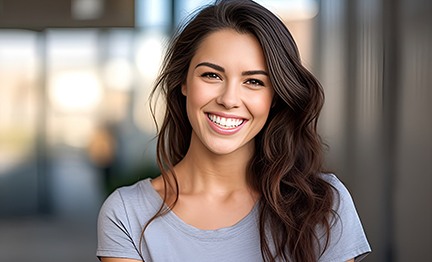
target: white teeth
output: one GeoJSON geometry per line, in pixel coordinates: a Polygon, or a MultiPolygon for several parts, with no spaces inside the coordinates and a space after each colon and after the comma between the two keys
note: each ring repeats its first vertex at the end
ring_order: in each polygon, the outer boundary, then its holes
{"type": "Polygon", "coordinates": [[[224,128],[233,128],[239,126],[243,123],[244,119],[228,118],[222,117],[210,114],[208,114],[208,118],[213,122],[218,125],[224,128]]]}
{"type": "Polygon", "coordinates": [[[227,122],[226,118],[221,118],[220,125],[227,126],[226,123],[227,122]]]}
{"type": "Polygon", "coordinates": [[[231,119],[227,119],[226,124],[228,126],[233,126],[234,125],[234,121],[231,119]]]}

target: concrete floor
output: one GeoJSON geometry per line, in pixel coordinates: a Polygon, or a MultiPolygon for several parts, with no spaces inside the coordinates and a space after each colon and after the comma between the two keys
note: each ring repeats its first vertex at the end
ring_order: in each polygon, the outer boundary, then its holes
{"type": "MultiPolygon", "coordinates": [[[[0,216],[0,262],[49,262],[53,261],[72,262],[95,262],[99,260],[95,257],[97,241],[96,230],[96,222],[99,209],[105,197],[103,190],[103,178],[88,163],[79,152],[69,152],[69,153],[57,154],[51,162],[50,171],[51,215],[39,215],[35,212],[24,212],[20,215],[0,216]]],[[[22,180],[14,184],[3,184],[3,189],[11,192],[6,195],[14,206],[25,206],[18,203],[34,203],[34,194],[22,188],[32,181],[22,180]],[[21,196],[21,199],[17,200],[16,196],[21,196]]]]}
{"type": "Polygon", "coordinates": [[[95,255],[96,245],[96,222],[72,220],[68,220],[64,218],[44,217],[22,217],[18,218],[0,219],[0,261],[9,262],[24,262],[28,261],[37,262],[49,262],[53,261],[72,262],[97,262],[98,260],[95,255]]]}

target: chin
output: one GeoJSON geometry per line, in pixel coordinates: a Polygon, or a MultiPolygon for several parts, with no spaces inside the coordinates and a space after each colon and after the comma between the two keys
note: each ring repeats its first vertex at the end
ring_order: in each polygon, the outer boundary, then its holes
{"type": "Polygon", "coordinates": [[[244,145],[235,145],[229,144],[231,145],[220,144],[216,144],[218,145],[208,145],[207,148],[210,152],[216,155],[222,156],[223,155],[232,155],[236,153],[237,154],[250,154],[251,150],[247,149],[249,148],[248,144],[244,145]]]}

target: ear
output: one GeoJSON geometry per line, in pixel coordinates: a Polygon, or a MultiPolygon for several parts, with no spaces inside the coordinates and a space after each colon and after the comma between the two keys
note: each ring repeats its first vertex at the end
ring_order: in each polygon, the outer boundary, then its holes
{"type": "Polygon", "coordinates": [[[186,83],[183,83],[181,86],[181,91],[184,96],[188,96],[185,94],[187,94],[187,90],[186,83]]]}

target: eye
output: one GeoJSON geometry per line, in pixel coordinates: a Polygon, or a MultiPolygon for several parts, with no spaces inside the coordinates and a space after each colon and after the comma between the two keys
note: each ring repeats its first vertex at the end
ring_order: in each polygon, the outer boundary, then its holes
{"type": "Polygon", "coordinates": [[[210,79],[216,79],[220,80],[221,79],[218,74],[211,72],[206,72],[202,74],[201,73],[201,77],[207,78],[210,79]]]}
{"type": "Polygon", "coordinates": [[[260,80],[256,79],[247,79],[245,83],[249,85],[251,85],[257,87],[261,87],[261,86],[263,87],[264,86],[264,82],[260,80]]]}

